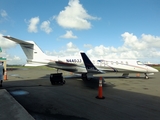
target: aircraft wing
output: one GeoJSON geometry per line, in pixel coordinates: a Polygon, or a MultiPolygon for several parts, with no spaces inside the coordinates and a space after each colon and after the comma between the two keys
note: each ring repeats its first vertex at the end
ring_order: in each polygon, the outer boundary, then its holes
{"type": "Polygon", "coordinates": [[[75,64],[71,63],[69,63],[61,61],[57,61],[53,62],[49,62],[48,65],[48,66],[53,67],[57,69],[59,69],[71,72],[76,72],[79,66],[75,64]]]}
{"type": "Polygon", "coordinates": [[[56,61],[56,64],[60,65],[64,66],[62,65],[67,66],[78,66],[76,64],[64,62],[62,61],[56,61]]]}
{"type": "Polygon", "coordinates": [[[96,68],[93,64],[85,53],[81,53],[82,58],[85,65],[86,69],[88,73],[92,73],[95,74],[93,73],[98,74],[106,73],[96,68]]]}

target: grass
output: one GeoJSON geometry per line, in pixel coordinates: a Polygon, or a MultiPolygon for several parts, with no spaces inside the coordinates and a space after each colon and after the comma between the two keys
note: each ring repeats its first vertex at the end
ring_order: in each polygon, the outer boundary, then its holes
{"type": "Polygon", "coordinates": [[[55,69],[56,68],[52,68],[47,66],[28,66],[14,65],[10,65],[6,67],[9,68],[25,68],[38,69],[46,69],[44,70],[48,69],[47,70],[51,69],[55,69]]]}
{"type": "Polygon", "coordinates": [[[160,71],[160,66],[153,66],[154,68],[160,71]]]}

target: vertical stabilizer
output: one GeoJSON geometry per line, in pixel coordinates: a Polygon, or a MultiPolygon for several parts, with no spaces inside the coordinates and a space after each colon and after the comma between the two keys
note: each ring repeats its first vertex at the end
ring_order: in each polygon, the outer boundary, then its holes
{"type": "Polygon", "coordinates": [[[41,59],[46,56],[42,51],[37,45],[37,44],[32,41],[26,41],[31,44],[27,44],[23,45],[25,44],[20,44],[28,59],[41,59]]]}
{"type": "Polygon", "coordinates": [[[37,44],[32,41],[23,41],[19,39],[13,38],[14,37],[3,36],[3,37],[13,41],[19,44],[20,44],[20,45],[24,52],[28,60],[29,59],[30,60],[35,59],[39,59],[45,56],[46,56],[42,51],[37,45],[35,45],[37,44]]]}

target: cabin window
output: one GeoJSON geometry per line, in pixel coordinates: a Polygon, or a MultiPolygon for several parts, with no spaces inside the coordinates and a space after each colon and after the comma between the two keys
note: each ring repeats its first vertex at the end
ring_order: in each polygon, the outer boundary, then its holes
{"type": "Polygon", "coordinates": [[[140,65],[144,65],[142,62],[138,61],[137,60],[137,64],[140,65]]]}
{"type": "Polygon", "coordinates": [[[127,66],[128,64],[128,62],[126,61],[127,66]]]}

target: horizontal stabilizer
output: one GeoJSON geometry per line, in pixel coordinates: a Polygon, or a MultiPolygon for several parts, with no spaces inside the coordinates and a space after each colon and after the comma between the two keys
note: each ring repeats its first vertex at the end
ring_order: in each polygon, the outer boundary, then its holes
{"type": "Polygon", "coordinates": [[[3,36],[3,37],[15,42],[19,44],[20,44],[33,45],[33,44],[19,39],[13,38],[14,37],[3,36]]]}
{"type": "Polygon", "coordinates": [[[3,36],[3,37],[15,42],[19,44],[23,50],[28,60],[37,59],[35,60],[40,59],[45,56],[46,56],[42,51],[36,44],[34,41],[24,41],[16,38],[5,36],[3,36]]]}

